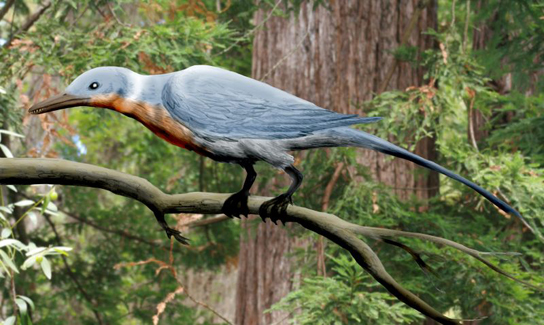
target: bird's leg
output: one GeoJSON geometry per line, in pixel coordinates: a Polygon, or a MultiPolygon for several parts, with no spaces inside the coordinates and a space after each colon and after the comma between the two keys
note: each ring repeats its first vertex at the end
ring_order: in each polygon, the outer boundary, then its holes
{"type": "Polygon", "coordinates": [[[170,238],[173,236],[179,242],[186,245],[189,245],[189,241],[188,238],[182,236],[180,231],[177,230],[169,227],[164,217],[164,213],[154,210],[153,210],[155,217],[159,224],[167,234],[168,238],[170,238]]]}
{"type": "Polygon", "coordinates": [[[249,192],[255,180],[257,175],[253,167],[253,163],[247,163],[241,166],[246,170],[247,175],[242,188],[239,192],[235,193],[228,198],[225,202],[222,208],[222,212],[229,217],[233,218],[234,217],[240,218],[240,215],[248,216],[249,212],[248,203],[249,192]]]}
{"type": "MultiPolygon", "coordinates": [[[[286,217],[286,212],[288,204],[292,204],[292,196],[295,191],[299,188],[303,180],[303,176],[301,172],[296,169],[292,164],[283,170],[289,175],[292,180],[292,182],[287,192],[280,195],[271,200],[264,202],[261,206],[259,210],[259,214],[264,222],[266,218],[270,218],[277,225],[277,220],[281,220],[286,217]]],[[[285,223],[285,220],[282,221],[285,223]]]]}

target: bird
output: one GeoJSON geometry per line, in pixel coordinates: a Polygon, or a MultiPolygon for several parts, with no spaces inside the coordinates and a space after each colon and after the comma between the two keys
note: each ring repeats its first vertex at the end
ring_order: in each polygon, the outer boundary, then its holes
{"type": "MultiPolygon", "coordinates": [[[[275,223],[285,217],[288,205],[292,203],[292,196],[302,183],[303,175],[295,166],[291,151],[330,147],[362,147],[407,160],[447,176],[466,185],[484,197],[500,209],[519,218],[527,228],[532,229],[519,212],[483,188],[443,167],[374,135],[351,127],[355,125],[379,122],[380,117],[362,117],[356,114],[341,114],[321,107],[265,83],[222,68],[204,65],[195,65],[180,71],[165,74],[143,75],[122,67],[97,67],[82,73],[60,94],[33,105],[28,112],[32,114],[41,114],[71,107],[84,106],[110,109],[137,120],[159,137],[176,146],[190,150],[219,162],[237,164],[244,168],[247,174],[241,190],[229,196],[221,210],[229,217],[249,216],[248,199],[251,188],[257,176],[253,166],[257,161],[262,161],[284,171],[292,180],[287,191],[261,205],[259,215],[264,219],[269,218],[275,223]]],[[[169,227],[162,215],[154,214],[169,238],[173,236],[182,243],[187,243],[187,239],[178,231],[169,227]]]]}

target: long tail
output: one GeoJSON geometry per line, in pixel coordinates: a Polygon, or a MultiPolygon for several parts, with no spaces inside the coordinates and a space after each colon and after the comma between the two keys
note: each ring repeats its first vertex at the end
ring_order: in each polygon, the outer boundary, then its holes
{"type": "Polygon", "coordinates": [[[468,180],[433,162],[425,159],[375,136],[359,130],[348,128],[337,128],[328,130],[328,135],[333,137],[343,145],[362,147],[370,149],[407,160],[411,161],[419,165],[443,174],[455,180],[460,182],[473,189],[506,213],[512,214],[519,218],[527,228],[534,232],[532,228],[519,212],[514,209],[506,203],[479,186],[468,180]]]}

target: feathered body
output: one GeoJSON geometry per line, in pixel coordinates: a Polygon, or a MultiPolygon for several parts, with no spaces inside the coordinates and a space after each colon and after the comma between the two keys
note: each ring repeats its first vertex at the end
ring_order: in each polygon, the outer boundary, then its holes
{"type": "Polygon", "coordinates": [[[256,175],[252,167],[256,161],[264,161],[277,168],[283,169],[293,178],[293,184],[287,193],[276,199],[285,203],[299,186],[303,175],[292,165],[294,160],[288,151],[325,147],[351,146],[362,147],[403,158],[452,178],[472,188],[506,212],[515,214],[529,227],[517,211],[479,186],[440,166],[368,133],[350,128],[351,125],[375,122],[381,118],[341,114],[321,108],[312,103],[256,80],[219,68],[208,66],[194,66],[171,74],[147,76],[138,74],[124,68],[104,67],[93,69],[76,78],[66,90],[66,94],[36,105],[29,111],[36,114],[69,107],[83,105],[113,109],[137,120],[161,138],[177,146],[191,150],[218,161],[241,164],[249,174],[242,190],[233,196],[229,213],[236,208],[244,208],[240,202],[246,200],[256,175]]]}

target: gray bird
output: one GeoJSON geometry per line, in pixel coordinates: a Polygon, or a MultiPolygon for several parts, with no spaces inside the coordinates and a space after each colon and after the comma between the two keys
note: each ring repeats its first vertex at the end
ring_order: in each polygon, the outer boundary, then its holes
{"type": "MultiPolygon", "coordinates": [[[[227,198],[222,211],[231,218],[248,214],[247,202],[250,190],[257,175],[253,167],[256,161],[263,161],[286,172],[293,181],[286,192],[262,204],[259,212],[263,219],[268,217],[275,222],[283,217],[293,194],[300,186],[304,175],[293,166],[294,160],[288,151],[327,147],[362,147],[405,159],[454,179],[475,190],[503,211],[516,215],[527,227],[531,228],[521,215],[507,204],[479,186],[431,161],[425,159],[373,135],[348,127],[354,125],[380,121],[380,117],[364,117],[342,114],[327,110],[262,82],[216,67],[200,65],[169,74],[147,76],[138,74],[128,69],[116,67],[101,67],[90,70],[77,77],[67,88],[64,93],[34,105],[28,111],[34,115],[76,106],[88,106],[112,109],[137,120],[160,137],[174,145],[191,150],[217,161],[238,164],[246,170],[247,176],[241,190],[227,198]]],[[[186,239],[177,231],[169,227],[162,216],[156,214],[158,221],[169,237],[173,236],[180,241],[186,243],[186,239]]]]}

